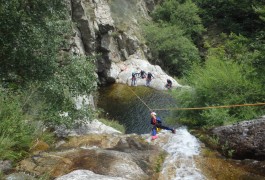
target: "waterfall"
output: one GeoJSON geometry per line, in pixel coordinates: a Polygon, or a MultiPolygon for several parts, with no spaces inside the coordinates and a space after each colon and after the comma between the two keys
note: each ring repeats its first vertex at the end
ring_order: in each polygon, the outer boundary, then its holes
{"type": "Polygon", "coordinates": [[[165,180],[202,180],[206,179],[198,168],[196,168],[195,161],[195,157],[199,155],[200,151],[200,144],[198,140],[193,136],[189,133],[185,127],[180,128],[176,129],[176,134],[172,134],[165,130],[160,132],[157,139],[152,142],[150,138],[147,140],[151,143],[157,144],[163,148],[169,154],[166,158],[163,164],[161,173],[158,179],[165,180]]]}

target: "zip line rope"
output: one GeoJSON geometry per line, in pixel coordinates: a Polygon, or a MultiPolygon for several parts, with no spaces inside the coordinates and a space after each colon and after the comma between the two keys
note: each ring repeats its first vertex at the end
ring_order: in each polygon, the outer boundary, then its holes
{"type": "Polygon", "coordinates": [[[232,105],[216,106],[201,107],[189,108],[167,108],[155,109],[151,109],[137,94],[132,90],[130,86],[128,86],[128,87],[139,100],[151,111],[159,111],[176,110],[201,110],[206,109],[223,108],[230,108],[235,107],[252,106],[260,106],[265,105],[265,103],[261,103],[249,104],[242,104],[232,105]]]}
{"type": "Polygon", "coordinates": [[[153,110],[140,98],[140,97],[134,92],[130,86],[128,86],[128,87],[139,100],[151,111],[153,110]]]}
{"type": "Polygon", "coordinates": [[[158,111],[175,110],[199,110],[208,109],[223,108],[241,107],[244,106],[260,106],[265,105],[265,103],[256,103],[254,104],[243,104],[233,105],[217,106],[200,107],[190,108],[169,108],[153,109],[154,110],[158,111]]]}

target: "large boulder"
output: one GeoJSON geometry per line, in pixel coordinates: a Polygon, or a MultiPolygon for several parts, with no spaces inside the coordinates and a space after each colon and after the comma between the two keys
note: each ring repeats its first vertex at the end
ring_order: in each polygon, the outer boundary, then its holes
{"type": "MultiPolygon", "coordinates": [[[[167,79],[170,79],[172,82],[172,87],[175,88],[182,87],[181,85],[177,83],[178,82],[168,75],[162,70],[160,66],[150,64],[147,60],[140,59],[135,56],[131,56],[128,60],[116,64],[112,64],[111,72],[111,76],[112,75],[116,77],[112,77],[116,79],[116,83],[120,83],[124,84],[131,85],[131,81],[132,73],[133,72],[139,73],[143,69],[146,73],[151,72],[154,77],[150,83],[150,87],[159,90],[166,90],[165,86],[167,82],[167,79]]],[[[137,79],[136,85],[138,86],[142,86],[146,85],[146,79],[138,78],[137,79]]]]}
{"type": "Polygon", "coordinates": [[[241,159],[250,159],[265,160],[265,117],[261,117],[263,118],[248,121],[244,121],[239,123],[227,126],[224,126],[218,127],[212,130],[213,134],[218,137],[220,145],[225,149],[229,150],[233,150],[233,157],[241,159]]]}

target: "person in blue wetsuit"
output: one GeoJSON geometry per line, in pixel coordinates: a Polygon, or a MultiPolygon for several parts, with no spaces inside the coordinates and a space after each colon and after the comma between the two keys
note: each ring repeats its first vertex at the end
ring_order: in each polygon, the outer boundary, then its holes
{"type": "Polygon", "coordinates": [[[157,137],[157,128],[162,129],[170,130],[171,132],[175,134],[175,130],[172,128],[166,127],[168,126],[163,126],[162,123],[161,119],[158,116],[157,118],[157,114],[155,112],[151,112],[151,124],[153,125],[152,130],[152,140],[156,139],[157,137]]]}

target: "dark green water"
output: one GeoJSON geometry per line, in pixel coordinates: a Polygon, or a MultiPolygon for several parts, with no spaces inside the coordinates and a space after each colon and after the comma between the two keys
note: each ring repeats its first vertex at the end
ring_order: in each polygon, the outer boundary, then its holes
{"type": "MultiPolygon", "coordinates": [[[[109,119],[113,119],[118,121],[126,127],[126,133],[135,133],[139,134],[148,133],[151,131],[150,118],[150,111],[134,94],[129,88],[130,88],[152,109],[167,108],[176,106],[176,101],[171,97],[170,92],[166,93],[162,91],[158,91],[147,87],[142,86],[134,87],[128,87],[127,85],[117,84],[113,84],[113,85],[106,87],[101,88],[99,91],[99,97],[97,101],[97,107],[104,110],[105,114],[107,114],[109,119]]],[[[167,125],[165,121],[170,115],[171,111],[156,111],[157,115],[162,118],[164,124],[167,125]]]]}

